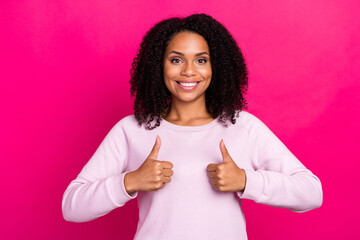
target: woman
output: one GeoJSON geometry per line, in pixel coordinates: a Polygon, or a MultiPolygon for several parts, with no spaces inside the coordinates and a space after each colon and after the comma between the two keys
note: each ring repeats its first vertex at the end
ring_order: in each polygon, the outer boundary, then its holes
{"type": "Polygon", "coordinates": [[[183,19],[177,18],[167,19],[155,25],[145,36],[132,66],[131,77],[131,93],[135,98],[134,114],[121,119],[110,131],[92,157],[79,174],[70,184],[64,193],[62,207],[64,218],[69,221],[79,222],[90,221],[124,205],[128,201],[137,197],[139,208],[139,221],[135,239],[247,239],[244,215],[241,206],[241,199],[250,199],[256,202],[272,206],[286,208],[296,212],[303,212],[322,206],[322,189],[320,180],[303,165],[262,122],[253,115],[243,110],[247,106],[244,97],[247,87],[247,70],[240,50],[229,32],[217,21],[205,14],[195,14],[183,19]]]}

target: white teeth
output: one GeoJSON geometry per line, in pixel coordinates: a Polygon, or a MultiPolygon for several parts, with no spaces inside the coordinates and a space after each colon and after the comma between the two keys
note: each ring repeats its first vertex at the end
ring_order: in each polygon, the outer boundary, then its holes
{"type": "Polygon", "coordinates": [[[185,86],[191,87],[196,85],[198,83],[181,83],[180,81],[180,85],[185,86]]]}

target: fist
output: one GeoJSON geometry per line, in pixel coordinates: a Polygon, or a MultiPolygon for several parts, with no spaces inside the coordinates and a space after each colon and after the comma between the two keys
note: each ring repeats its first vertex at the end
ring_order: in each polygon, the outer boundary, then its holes
{"type": "Polygon", "coordinates": [[[136,171],[127,173],[124,180],[126,190],[130,194],[137,191],[156,191],[164,187],[166,183],[169,183],[173,174],[172,167],[173,169],[173,163],[166,161],[161,161],[157,160],[159,149],[160,151],[161,141],[159,136],[157,135],[156,140],[151,152],[146,159],[142,164],[136,171]]]}
{"type": "Polygon", "coordinates": [[[244,191],[246,184],[246,174],[244,170],[238,167],[231,157],[226,148],[222,139],[220,145],[220,150],[222,154],[223,162],[218,164],[209,164],[207,167],[207,173],[209,180],[211,184],[214,189],[223,192],[229,192],[244,191]]]}

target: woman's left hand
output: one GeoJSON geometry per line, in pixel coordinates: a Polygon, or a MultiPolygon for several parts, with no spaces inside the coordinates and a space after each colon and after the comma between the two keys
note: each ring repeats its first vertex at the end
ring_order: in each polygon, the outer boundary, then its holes
{"type": "Polygon", "coordinates": [[[220,150],[222,154],[223,162],[218,164],[209,164],[207,167],[207,173],[212,186],[215,189],[222,192],[229,192],[244,191],[246,184],[246,174],[244,170],[238,167],[231,157],[226,148],[222,139],[220,145],[220,150]]]}

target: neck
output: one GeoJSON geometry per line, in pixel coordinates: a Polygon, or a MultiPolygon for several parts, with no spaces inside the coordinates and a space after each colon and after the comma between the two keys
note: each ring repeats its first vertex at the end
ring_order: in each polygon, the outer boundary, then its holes
{"type": "Polygon", "coordinates": [[[196,119],[203,118],[211,118],[211,115],[207,110],[205,102],[205,97],[203,94],[203,97],[201,97],[193,101],[189,102],[179,101],[178,99],[172,98],[171,104],[170,108],[168,112],[164,117],[166,120],[181,121],[186,122],[196,119]]]}

